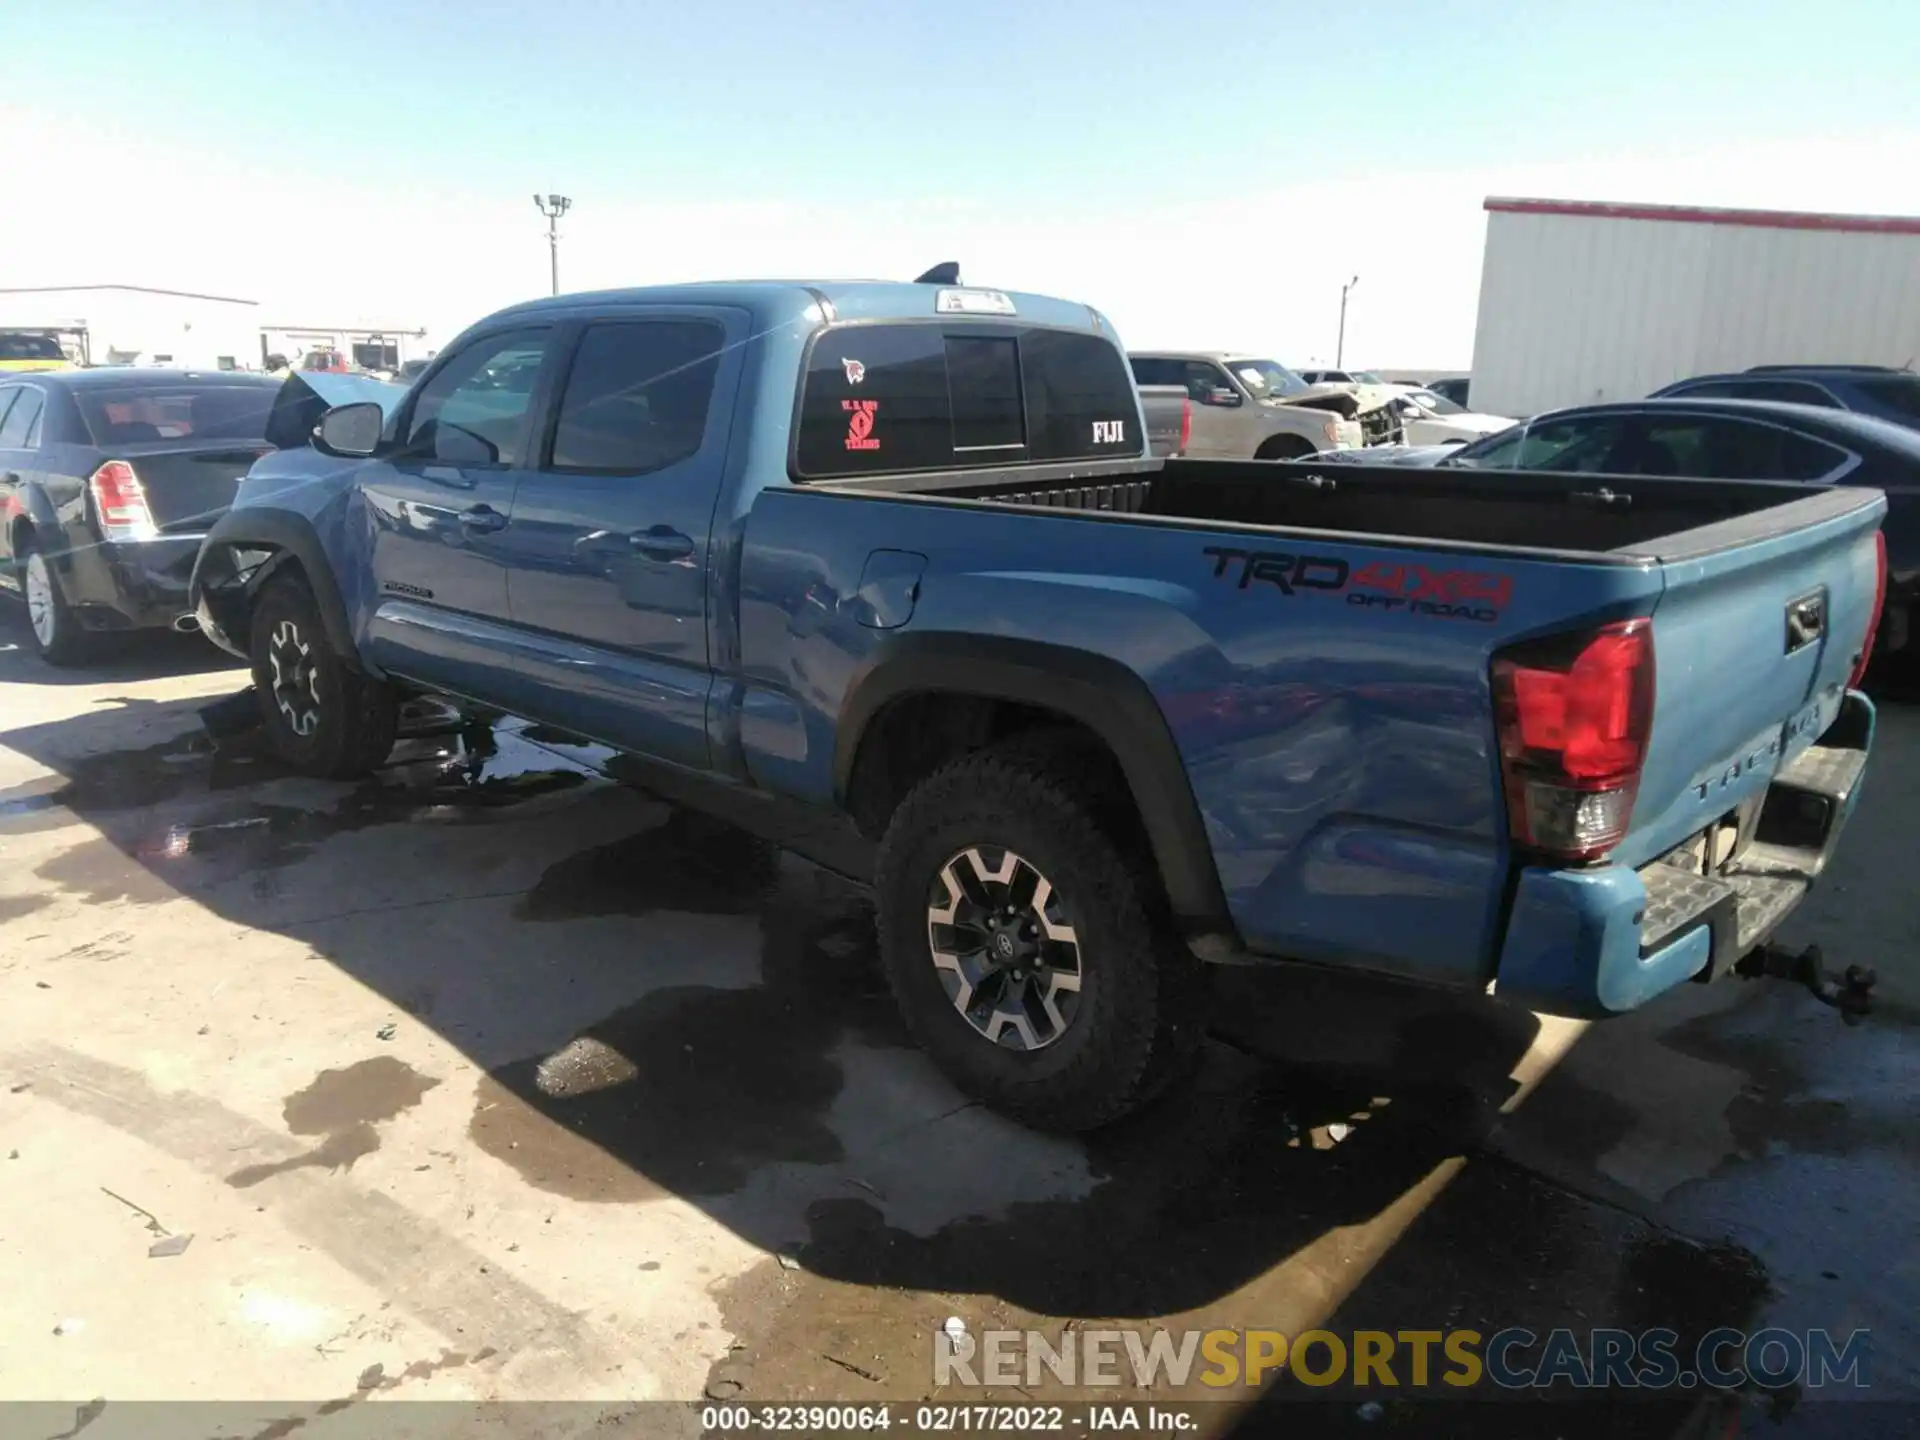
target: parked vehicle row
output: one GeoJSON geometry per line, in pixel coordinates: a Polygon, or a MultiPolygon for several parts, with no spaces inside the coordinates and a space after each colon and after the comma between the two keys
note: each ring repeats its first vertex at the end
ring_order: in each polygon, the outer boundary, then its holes
{"type": "MultiPolygon", "coordinates": [[[[674,287],[556,298],[502,310],[455,340],[397,405],[347,404],[325,414],[316,443],[263,457],[202,545],[190,588],[205,633],[251,663],[265,736],[286,761],[313,774],[354,775],[383,760],[405,695],[436,691],[537,720],[632,755],[686,795],[748,793],[783,815],[794,847],[875,887],[885,968],[911,1032],[965,1091],[1032,1123],[1075,1130],[1111,1121],[1173,1081],[1197,1047],[1204,963],[1308,961],[1596,1016],[1627,1010],[1688,979],[1720,976],[1766,936],[1820,874],[1857,792],[1872,734],[1872,705],[1855,689],[1878,607],[1880,494],[1863,487],[1624,476],[1605,485],[1459,466],[1355,468],[1329,485],[1325,464],[1149,457],[1130,365],[1108,323],[1084,305],[957,285],[820,283],[674,287]]],[[[1240,410],[1266,406],[1243,373],[1240,410]]]]}
{"type": "Polygon", "coordinates": [[[1142,399],[1149,434],[1157,441],[1154,454],[1220,458],[1296,459],[1324,448],[1349,448],[1390,443],[1401,438],[1399,415],[1383,401],[1366,404],[1347,385],[1309,382],[1273,359],[1222,352],[1158,352],[1130,352],[1129,362],[1142,399]]]}
{"type": "Polygon", "coordinates": [[[1920,376],[1874,367],[1765,367],[1757,371],[1679,382],[1647,400],[1608,403],[1551,412],[1463,447],[1418,443],[1355,453],[1329,448],[1314,458],[1324,462],[1491,469],[1596,476],[1682,476],[1708,480],[1758,480],[1870,486],[1885,493],[1890,507],[1884,529],[1889,578],[1877,649],[1885,665],[1911,668],[1917,653],[1913,617],[1920,600],[1920,376]],[[1903,423],[1880,415],[1900,416],[1909,402],[1917,408],[1903,423]],[[1823,404],[1804,403],[1817,390],[1823,404]]]}

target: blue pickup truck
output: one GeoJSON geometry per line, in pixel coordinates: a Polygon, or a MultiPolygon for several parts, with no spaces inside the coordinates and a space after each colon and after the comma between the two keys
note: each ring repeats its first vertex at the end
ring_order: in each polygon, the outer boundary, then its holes
{"type": "Polygon", "coordinates": [[[1882,585],[1878,491],[1808,485],[1571,476],[1150,458],[1128,365],[1109,321],[1083,304],[946,283],[699,284],[566,296],[504,309],[459,336],[392,410],[349,404],[327,412],[312,443],[261,459],[200,552],[191,591],[205,633],[252,664],[266,735],[283,759],[310,773],[347,777],[383,762],[408,693],[440,692],[589,737],[720,803],[753,799],[813,818],[784,832],[874,887],[885,968],[911,1032],[960,1088],[1037,1126],[1074,1130],[1110,1122],[1168,1084],[1197,1047],[1207,963],[1309,962],[1501,996],[1543,1011],[1598,1016],[1632,1008],[1686,980],[1719,977],[1764,940],[1825,866],[1864,772],[1874,711],[1858,690],[1882,585]]]}

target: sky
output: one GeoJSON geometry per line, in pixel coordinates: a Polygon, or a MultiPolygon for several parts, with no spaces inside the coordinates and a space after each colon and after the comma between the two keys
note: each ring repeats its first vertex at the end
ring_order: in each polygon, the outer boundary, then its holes
{"type": "Polygon", "coordinates": [[[559,250],[563,289],[766,275],[906,278],[953,258],[968,282],[1065,295],[1100,306],[1133,345],[1253,349],[1300,367],[1334,358],[1341,286],[1354,275],[1345,356],[1355,366],[1465,369],[1471,353],[1487,195],[1920,214],[1920,8],[1910,0],[1565,3],[1561,0],[1340,0],[1333,4],[1095,0],[744,4],[331,0],[325,5],[8,0],[0,55],[0,286],[132,283],[257,298],[267,323],[425,327],[440,341],[498,306],[547,291],[549,254],[534,192],[572,196],[559,250]]]}

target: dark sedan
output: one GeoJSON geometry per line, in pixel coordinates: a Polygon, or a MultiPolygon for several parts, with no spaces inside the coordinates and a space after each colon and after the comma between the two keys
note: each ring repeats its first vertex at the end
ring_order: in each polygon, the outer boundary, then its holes
{"type": "Polygon", "coordinates": [[[202,535],[227,508],[246,469],[271,447],[263,437],[281,381],[244,374],[154,369],[102,368],[0,377],[0,583],[25,598],[33,647],[52,664],[83,662],[98,634],[168,627],[186,612],[186,586],[202,535]]]}
{"type": "Polygon", "coordinates": [[[1772,401],[1707,398],[1671,399],[1653,398],[1552,411],[1465,446],[1382,447],[1316,454],[1314,462],[1466,467],[1605,477],[1675,476],[1712,480],[1776,480],[1866,485],[1886,492],[1889,508],[1883,527],[1888,567],[1885,617],[1877,642],[1877,652],[1910,667],[1919,651],[1910,620],[1920,596],[1920,431],[1851,411],[1772,401]]]}

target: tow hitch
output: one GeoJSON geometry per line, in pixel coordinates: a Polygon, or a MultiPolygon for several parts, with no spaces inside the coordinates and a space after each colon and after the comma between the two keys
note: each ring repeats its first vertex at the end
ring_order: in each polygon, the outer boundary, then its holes
{"type": "Polygon", "coordinates": [[[1820,1001],[1839,1010],[1845,1023],[1855,1025],[1873,1009],[1873,988],[1878,980],[1874,969],[1852,964],[1837,978],[1825,968],[1821,950],[1816,944],[1797,951],[1770,943],[1755,950],[1740,963],[1737,972],[1745,976],[1787,979],[1803,985],[1820,1001]]]}

